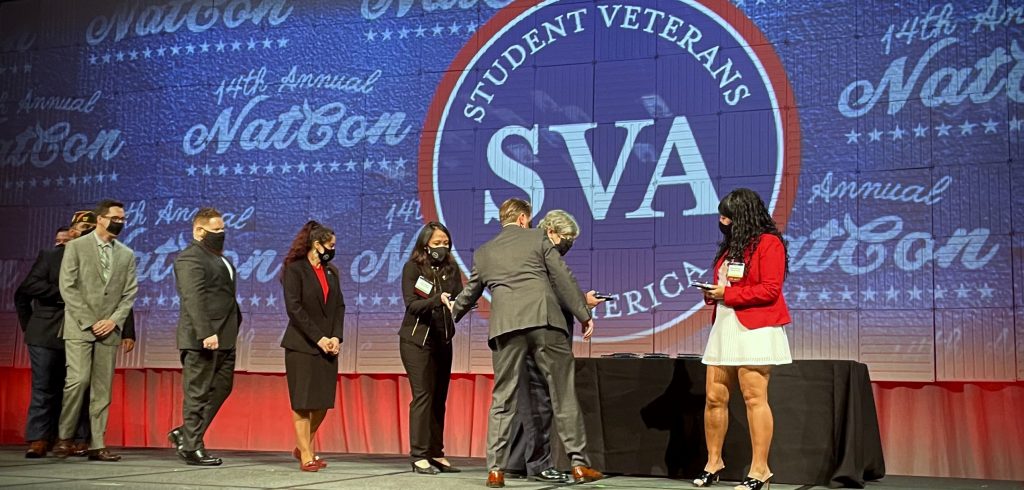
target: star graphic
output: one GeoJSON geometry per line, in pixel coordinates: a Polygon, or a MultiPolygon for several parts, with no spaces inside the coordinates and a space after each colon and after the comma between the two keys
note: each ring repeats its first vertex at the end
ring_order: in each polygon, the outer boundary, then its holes
{"type": "Polygon", "coordinates": [[[97,64],[97,61],[98,57],[94,54],[92,54],[89,58],[90,64],[95,65],[97,64]]]}
{"type": "Polygon", "coordinates": [[[87,174],[84,176],[83,176],[81,181],[83,184],[87,184],[91,183],[92,179],[92,176],[87,174]]]}
{"type": "Polygon", "coordinates": [[[246,42],[248,50],[254,50],[256,46],[256,41],[251,38],[250,39],[247,43],[246,42]]]}
{"type": "Polygon", "coordinates": [[[241,48],[242,43],[238,41],[236,41],[231,43],[232,49],[235,51],[239,51],[241,48]]]}
{"type": "Polygon", "coordinates": [[[297,172],[302,173],[306,173],[307,164],[304,162],[300,162],[300,164],[296,165],[297,172]]]}
{"type": "Polygon", "coordinates": [[[42,181],[43,187],[49,187],[51,180],[50,178],[46,178],[42,181]]]}
{"type": "Polygon", "coordinates": [[[331,173],[332,172],[338,172],[341,164],[336,161],[332,161],[329,165],[331,173]]]}
{"type": "Polygon", "coordinates": [[[377,36],[376,32],[372,29],[370,31],[365,34],[367,39],[367,41],[375,41],[377,36]]]}
{"type": "Polygon", "coordinates": [[[894,300],[898,299],[898,292],[893,286],[889,286],[891,287],[886,291],[886,300],[894,300]]]}
{"type": "Polygon", "coordinates": [[[260,296],[259,296],[254,293],[249,299],[250,305],[253,306],[260,306],[260,300],[261,300],[260,296]]]}
{"type": "Polygon", "coordinates": [[[195,52],[195,46],[191,44],[185,46],[186,52],[188,54],[194,54],[195,52]]]}
{"type": "Polygon", "coordinates": [[[884,133],[881,131],[877,130],[877,128],[874,129],[869,133],[868,134],[870,138],[869,142],[872,141],[880,141],[880,136],[884,133]]]}
{"type": "Polygon", "coordinates": [[[258,174],[257,173],[260,166],[254,163],[249,165],[249,174],[252,175],[258,174]]]}
{"type": "Polygon", "coordinates": [[[470,34],[476,31],[477,27],[477,25],[475,21],[471,22],[466,25],[466,30],[468,34],[470,34]]]}
{"type": "Polygon", "coordinates": [[[144,58],[151,58],[151,55],[153,51],[148,47],[142,51],[144,58]]]}
{"type": "Polygon", "coordinates": [[[841,296],[841,300],[844,301],[848,301],[852,302],[854,301],[853,296],[854,292],[849,290],[847,286],[844,285],[843,290],[843,291],[839,293],[841,296]]]}
{"type": "Polygon", "coordinates": [[[415,30],[417,37],[425,37],[425,33],[427,29],[423,28],[422,25],[418,25],[416,29],[415,30]]]}
{"type": "Polygon", "coordinates": [[[374,161],[368,158],[364,160],[363,165],[364,171],[368,170],[372,170],[373,162],[374,161]]]}
{"type": "Polygon", "coordinates": [[[202,53],[208,52],[209,50],[210,45],[209,43],[204,41],[203,43],[199,45],[200,48],[202,53]]]}
{"type": "Polygon", "coordinates": [[[15,187],[18,189],[22,189],[24,186],[24,182],[20,180],[18,180],[17,182],[16,180],[15,187]]]}
{"type": "Polygon", "coordinates": [[[314,173],[324,172],[323,171],[324,164],[319,161],[318,161],[313,165],[314,169],[314,173]]]}
{"type": "Polygon", "coordinates": [[[999,123],[989,118],[988,121],[981,123],[985,127],[984,134],[993,133],[997,133],[997,127],[999,123]]]}
{"type": "Polygon", "coordinates": [[[819,301],[830,301],[831,299],[831,292],[826,288],[827,289],[822,289],[818,294],[817,296],[819,301]]]}
{"type": "Polygon", "coordinates": [[[62,187],[64,184],[64,178],[61,176],[59,176],[56,180],[56,184],[58,187],[62,187]]]}
{"type": "Polygon", "coordinates": [[[166,296],[161,292],[160,296],[158,297],[157,298],[157,304],[163,307],[166,303],[166,296]]]}
{"type": "Polygon", "coordinates": [[[103,54],[102,59],[105,64],[110,62],[111,58],[111,55],[108,53],[104,55],[103,54]]]}
{"type": "Polygon", "coordinates": [[[1014,118],[1009,121],[1008,120],[1009,126],[1009,130],[1012,131],[1019,131],[1021,128],[1021,123],[1024,122],[1024,121],[1020,120],[1015,116],[1014,118]]]}
{"type": "Polygon", "coordinates": [[[181,48],[177,46],[172,46],[171,49],[172,52],[171,53],[172,55],[176,55],[180,54],[180,52],[181,48]]]}
{"type": "Polygon", "coordinates": [[[393,33],[394,32],[389,29],[385,29],[385,30],[381,32],[382,40],[391,40],[391,38],[393,33]]]}
{"type": "Polygon", "coordinates": [[[262,42],[264,49],[269,49],[273,46],[273,41],[269,38],[265,38],[262,42]]]}
{"type": "Polygon", "coordinates": [[[399,39],[406,39],[411,31],[404,27],[398,31],[399,37],[399,39]]]}
{"type": "Polygon", "coordinates": [[[925,137],[929,127],[924,126],[920,123],[913,129],[915,138],[925,137]]]}
{"type": "Polygon", "coordinates": [[[72,186],[76,185],[78,181],[78,177],[76,175],[72,174],[67,180],[71,186],[72,186]]]}
{"type": "Polygon", "coordinates": [[[225,44],[222,39],[215,45],[216,47],[216,51],[218,52],[222,52],[224,51],[227,44],[225,44]]]}
{"type": "Polygon", "coordinates": [[[988,283],[984,283],[982,287],[977,289],[980,294],[982,299],[989,298],[993,298],[994,289],[990,287],[988,283]]]}
{"type": "Polygon", "coordinates": [[[280,165],[282,175],[288,173],[290,173],[292,166],[288,163],[286,162],[280,165]]]}
{"type": "Polygon", "coordinates": [[[161,47],[156,50],[158,57],[163,57],[166,51],[166,48],[161,46],[161,47]]]}
{"type": "Polygon", "coordinates": [[[361,293],[359,293],[356,298],[356,303],[361,306],[364,305],[365,301],[367,298],[361,293]]]}
{"type": "Polygon", "coordinates": [[[959,299],[968,298],[968,293],[971,291],[965,287],[963,283],[961,283],[959,288],[954,290],[957,294],[957,298],[959,299]]]}
{"type": "Polygon", "coordinates": [[[461,25],[460,25],[456,22],[452,21],[454,22],[449,27],[448,25],[449,33],[450,34],[458,34],[461,29],[461,25]]]}
{"type": "Polygon", "coordinates": [[[29,180],[29,187],[31,188],[35,188],[37,185],[37,181],[34,177],[29,180]]]}
{"type": "Polygon", "coordinates": [[[289,40],[286,38],[279,38],[277,41],[277,46],[278,48],[282,48],[286,47],[289,40]]]}
{"type": "Polygon", "coordinates": [[[223,164],[222,164],[217,167],[218,171],[218,175],[222,176],[226,175],[228,168],[223,164]]]}
{"type": "Polygon", "coordinates": [[[209,176],[210,174],[211,176],[212,169],[209,164],[205,164],[203,167],[203,175],[209,176]]]}
{"type": "Polygon", "coordinates": [[[148,295],[141,298],[144,305],[145,306],[149,306],[152,300],[152,298],[148,295]]]}
{"type": "Polygon", "coordinates": [[[906,133],[898,124],[893,131],[889,131],[889,133],[892,137],[893,142],[894,141],[898,139],[902,139],[903,137],[906,133]]]}
{"type": "Polygon", "coordinates": [[[244,168],[241,163],[236,163],[235,167],[234,168],[234,174],[237,175],[242,175],[244,170],[244,168]]]}
{"type": "Polygon", "coordinates": [[[272,174],[275,167],[272,163],[268,163],[265,167],[265,170],[268,176],[272,174]]]}
{"type": "Polygon", "coordinates": [[[195,176],[197,168],[193,165],[190,165],[190,166],[186,168],[186,173],[187,171],[188,176],[192,177],[195,176]]]}
{"type": "Polygon", "coordinates": [[[276,301],[277,299],[273,293],[271,293],[266,299],[266,305],[267,307],[271,307],[276,305],[276,301]]]}
{"type": "Polygon", "coordinates": [[[856,132],[855,129],[851,129],[851,131],[845,135],[848,139],[847,144],[859,143],[859,138],[863,133],[856,132]]]}
{"type": "Polygon", "coordinates": [[[385,171],[389,171],[390,169],[390,161],[385,157],[380,160],[379,165],[381,169],[385,171]]]}
{"type": "Polygon", "coordinates": [[[395,161],[395,169],[396,171],[405,169],[405,165],[407,161],[404,158],[400,157],[395,161]]]}
{"type": "Polygon", "coordinates": [[[938,136],[948,136],[950,130],[953,126],[943,123],[943,124],[936,127],[938,131],[938,136]]]}
{"type": "Polygon", "coordinates": [[[131,60],[137,60],[138,58],[138,52],[135,50],[131,50],[133,51],[129,51],[128,54],[131,60]]]}
{"type": "Polygon", "coordinates": [[[179,296],[176,295],[172,297],[172,306],[180,306],[180,300],[179,296]]]}
{"type": "Polygon", "coordinates": [[[973,130],[977,125],[976,123],[972,123],[971,124],[969,120],[965,120],[964,124],[957,126],[960,128],[961,132],[960,131],[961,136],[968,135],[973,135],[973,130]]]}
{"type": "Polygon", "coordinates": [[[380,295],[375,292],[371,298],[373,307],[374,306],[378,306],[382,303],[381,302],[383,299],[380,295]]]}
{"type": "Polygon", "coordinates": [[[946,289],[941,286],[936,286],[934,289],[934,299],[938,300],[939,299],[944,299],[945,295],[946,289]]]}
{"type": "Polygon", "coordinates": [[[123,61],[124,61],[124,53],[120,51],[118,52],[117,52],[115,56],[116,60],[120,62],[123,61]]]}
{"type": "Polygon", "coordinates": [[[401,297],[393,294],[387,298],[389,302],[389,305],[397,305],[399,300],[401,299],[401,297]]]}
{"type": "Polygon", "coordinates": [[[914,300],[918,301],[922,300],[922,296],[923,291],[919,289],[915,285],[909,290],[905,291],[908,295],[908,300],[914,300]]]}
{"type": "Polygon", "coordinates": [[[106,177],[106,176],[104,173],[100,172],[95,177],[95,178],[99,183],[103,183],[106,177]]]}
{"type": "Polygon", "coordinates": [[[118,179],[119,174],[115,172],[112,172],[109,176],[109,178],[111,182],[115,182],[119,180],[118,179]]]}
{"type": "Polygon", "coordinates": [[[435,24],[435,26],[431,29],[433,33],[434,37],[440,37],[445,29],[438,24],[435,24]]]}

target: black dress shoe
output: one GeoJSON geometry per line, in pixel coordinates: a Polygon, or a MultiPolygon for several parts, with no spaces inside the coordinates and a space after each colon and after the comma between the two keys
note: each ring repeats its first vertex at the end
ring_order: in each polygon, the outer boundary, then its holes
{"type": "Polygon", "coordinates": [[[410,462],[411,466],[414,473],[421,474],[432,475],[436,475],[440,473],[440,471],[432,466],[428,465],[427,467],[421,467],[416,464],[416,462],[410,462]]]}
{"type": "Polygon", "coordinates": [[[512,479],[523,480],[527,479],[529,477],[525,471],[512,470],[506,470],[504,473],[504,477],[508,479],[512,479]]]}
{"type": "Polygon", "coordinates": [[[569,475],[554,468],[550,468],[545,470],[538,475],[533,476],[532,479],[539,482],[554,484],[565,483],[569,483],[571,480],[569,475]]]}
{"type": "Polygon", "coordinates": [[[218,466],[222,464],[222,460],[211,456],[206,453],[204,449],[200,449],[195,451],[182,451],[185,461],[188,465],[205,466],[218,466]]]}
{"type": "Polygon", "coordinates": [[[177,427],[168,432],[167,437],[168,440],[179,456],[180,457],[185,458],[184,454],[183,435],[179,427],[177,427]]]}
{"type": "Polygon", "coordinates": [[[433,459],[428,459],[428,462],[442,473],[461,473],[461,470],[451,465],[446,465],[439,462],[433,459]]]}

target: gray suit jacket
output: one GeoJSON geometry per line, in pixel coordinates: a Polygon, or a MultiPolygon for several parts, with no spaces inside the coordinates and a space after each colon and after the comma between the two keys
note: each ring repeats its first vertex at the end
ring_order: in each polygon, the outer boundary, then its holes
{"type": "Polygon", "coordinates": [[[474,255],[471,277],[462,292],[455,300],[453,310],[456,321],[460,320],[483,293],[483,287],[489,288],[491,295],[491,311],[489,321],[489,343],[493,347],[493,339],[509,332],[541,326],[551,326],[564,329],[569,335],[573,324],[567,322],[563,309],[582,322],[591,319],[591,314],[577,282],[560,255],[538,229],[524,229],[517,226],[507,226],[494,238],[477,249],[474,255]]]}
{"type": "Polygon", "coordinates": [[[138,290],[135,255],[132,250],[117,240],[112,240],[110,279],[104,284],[100,268],[99,249],[96,236],[86,235],[67,243],[60,268],[59,283],[60,294],[65,304],[62,337],[66,340],[98,341],[90,328],[100,320],[110,319],[119,327],[100,342],[106,345],[114,345],[121,340],[121,331],[132,309],[138,290]]]}

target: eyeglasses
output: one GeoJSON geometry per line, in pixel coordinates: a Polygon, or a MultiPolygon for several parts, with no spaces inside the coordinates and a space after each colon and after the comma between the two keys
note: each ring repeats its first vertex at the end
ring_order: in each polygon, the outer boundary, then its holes
{"type": "Polygon", "coordinates": [[[127,216],[122,217],[118,216],[101,216],[115,223],[122,223],[126,222],[127,218],[127,216]]]}

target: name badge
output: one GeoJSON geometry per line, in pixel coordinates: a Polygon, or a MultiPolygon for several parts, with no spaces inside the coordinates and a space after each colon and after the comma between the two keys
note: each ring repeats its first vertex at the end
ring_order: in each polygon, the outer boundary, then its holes
{"type": "Polygon", "coordinates": [[[745,271],[745,264],[738,262],[729,262],[727,270],[727,279],[734,282],[739,280],[743,278],[745,271]]]}
{"type": "Polygon", "coordinates": [[[415,286],[416,293],[421,296],[425,298],[429,296],[433,290],[433,284],[428,280],[421,276],[417,280],[415,286]]]}

